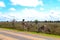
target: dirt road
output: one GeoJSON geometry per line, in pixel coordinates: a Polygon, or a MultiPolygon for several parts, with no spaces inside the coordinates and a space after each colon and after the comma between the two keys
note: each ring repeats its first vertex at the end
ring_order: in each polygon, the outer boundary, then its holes
{"type": "MultiPolygon", "coordinates": [[[[45,38],[46,37],[36,36],[36,35],[26,34],[21,32],[12,32],[7,30],[0,30],[0,38],[1,40],[53,40],[52,38],[45,38]]],[[[54,40],[55,40],[55,39],[54,40]]]]}

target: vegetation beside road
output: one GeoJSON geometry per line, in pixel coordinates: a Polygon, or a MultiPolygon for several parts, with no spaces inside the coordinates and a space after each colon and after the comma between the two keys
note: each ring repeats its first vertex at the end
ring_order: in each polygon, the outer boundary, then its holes
{"type": "Polygon", "coordinates": [[[23,21],[18,22],[15,20],[10,21],[12,22],[7,21],[3,22],[0,22],[0,28],[5,28],[17,30],[23,31],[27,32],[25,31],[35,33],[41,34],[40,33],[52,35],[59,35],[60,37],[60,21],[37,21],[39,20],[31,21],[25,21],[25,19],[21,20],[23,21]]]}

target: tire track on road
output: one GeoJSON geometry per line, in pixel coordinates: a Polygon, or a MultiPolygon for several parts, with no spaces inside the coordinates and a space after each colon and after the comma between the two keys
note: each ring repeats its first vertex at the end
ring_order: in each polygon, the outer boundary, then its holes
{"type": "Polygon", "coordinates": [[[0,34],[0,40],[18,40],[18,39],[6,36],[2,34],[0,34]]]}
{"type": "MultiPolygon", "coordinates": [[[[3,31],[4,33],[13,35],[25,38],[28,40],[28,39],[33,40],[46,40],[48,39],[40,38],[34,37],[21,34],[19,34],[11,32],[3,31]]],[[[24,40],[25,40],[25,39],[24,38],[24,40]]]]}
{"type": "Polygon", "coordinates": [[[16,35],[11,34],[3,32],[0,32],[0,34],[2,34],[9,37],[15,38],[19,40],[29,40],[29,39],[16,35]]]}

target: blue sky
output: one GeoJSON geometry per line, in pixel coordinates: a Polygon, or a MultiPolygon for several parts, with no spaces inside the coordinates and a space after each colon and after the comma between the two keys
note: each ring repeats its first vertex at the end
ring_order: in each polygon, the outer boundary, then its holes
{"type": "Polygon", "coordinates": [[[36,19],[41,21],[48,20],[52,20],[52,21],[56,20],[60,20],[60,0],[0,0],[0,21],[7,21],[8,20],[9,21],[13,19],[17,19],[15,20],[19,21],[23,19],[30,21],[31,20],[35,20],[36,19]]]}

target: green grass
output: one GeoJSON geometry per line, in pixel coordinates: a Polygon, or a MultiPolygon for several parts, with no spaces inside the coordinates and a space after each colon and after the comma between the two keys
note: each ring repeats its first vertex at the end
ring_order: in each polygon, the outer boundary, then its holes
{"type": "Polygon", "coordinates": [[[36,34],[42,36],[50,37],[55,38],[60,38],[60,36],[58,35],[50,34],[42,33],[32,32],[28,32],[26,33],[32,34],[36,34]]]}
{"type": "Polygon", "coordinates": [[[43,33],[32,32],[24,31],[19,30],[10,28],[0,28],[1,29],[6,30],[10,30],[16,32],[24,32],[30,34],[36,34],[42,36],[50,37],[55,38],[60,38],[60,36],[58,35],[49,34],[43,33]]]}

